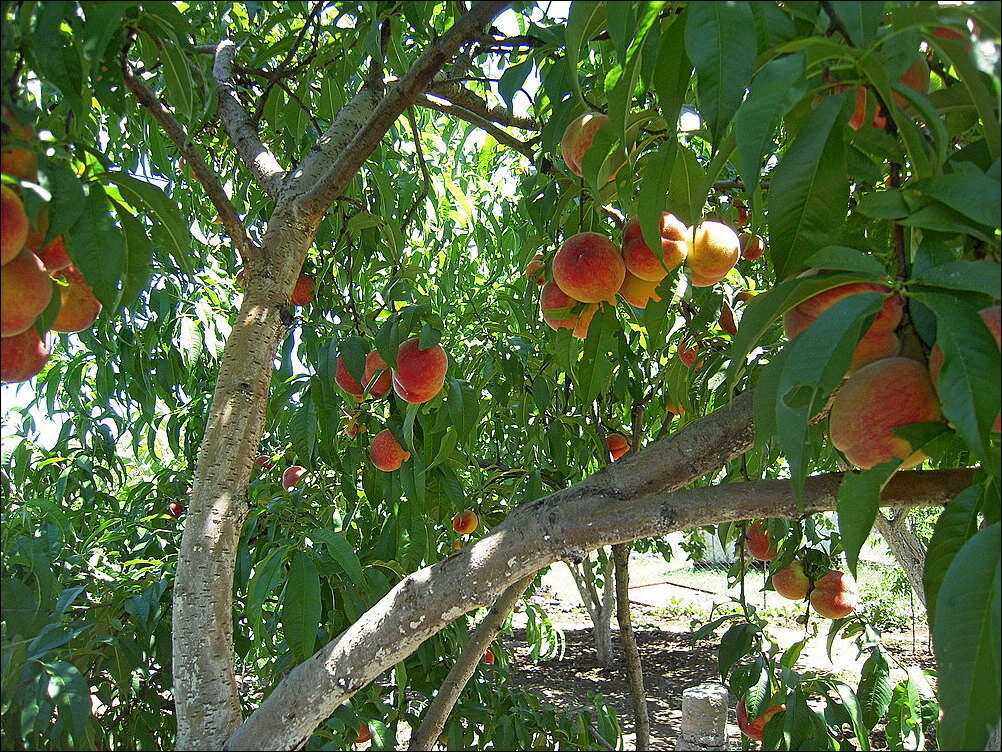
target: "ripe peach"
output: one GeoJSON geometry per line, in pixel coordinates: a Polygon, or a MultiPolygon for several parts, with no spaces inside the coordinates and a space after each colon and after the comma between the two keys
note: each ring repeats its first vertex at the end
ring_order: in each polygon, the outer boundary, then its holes
{"type": "Polygon", "coordinates": [[[23,333],[6,337],[0,338],[0,379],[4,383],[14,383],[26,381],[39,373],[50,357],[50,351],[48,345],[39,335],[34,326],[29,326],[23,333]]]}
{"type": "Polygon", "coordinates": [[[763,737],[765,727],[769,720],[777,713],[786,709],[785,704],[771,705],[764,711],[762,715],[750,722],[748,718],[747,709],[743,700],[737,704],[737,721],[740,731],[750,738],[757,741],[761,741],[763,737]]]}
{"type": "Polygon", "coordinates": [[[303,475],[307,472],[306,468],[301,466],[290,466],[283,471],[282,482],[283,488],[287,491],[291,490],[299,481],[303,475]]]}
{"type": "Polygon", "coordinates": [[[867,469],[896,457],[903,460],[902,469],[911,468],[921,463],[925,456],[921,451],[915,451],[908,441],[892,434],[894,428],[921,422],[945,421],[928,371],[924,365],[914,360],[901,357],[889,357],[865,365],[847,379],[833,401],[830,414],[829,433],[832,444],[843,453],[848,461],[858,468],[867,469]]]}
{"type": "Polygon", "coordinates": [[[886,116],[882,113],[874,95],[865,86],[858,86],[855,90],[855,110],[848,123],[849,127],[856,131],[860,130],[867,121],[867,116],[869,112],[869,123],[874,127],[884,129],[887,123],[886,116]]]}
{"type": "Polygon", "coordinates": [[[583,232],[567,238],[557,250],[552,263],[553,281],[565,294],[578,301],[588,303],[607,301],[615,303],[615,295],[622,285],[625,277],[626,269],[622,256],[610,239],[603,235],[593,232],[583,232]]]}
{"type": "Polygon", "coordinates": [[[661,297],[656,291],[661,282],[654,282],[643,280],[627,271],[622,285],[618,291],[620,296],[630,304],[638,308],[645,308],[650,301],[660,301],[661,297]]]}
{"type": "Polygon", "coordinates": [[[763,255],[765,250],[765,245],[764,240],[761,236],[746,232],[739,235],[740,252],[743,259],[752,260],[757,259],[763,255]]]}
{"type": "Polygon", "coordinates": [[[547,282],[542,288],[540,296],[540,303],[542,318],[549,327],[554,330],[564,328],[573,330],[573,336],[581,339],[585,338],[588,328],[593,317],[598,308],[597,304],[581,304],[567,295],[553,282],[547,282]],[[573,308],[580,305],[583,309],[577,313],[560,314],[566,317],[558,319],[554,317],[547,312],[573,308]]]}
{"type": "MultiPolygon", "coordinates": [[[[903,84],[915,91],[922,94],[928,94],[930,86],[930,70],[924,56],[919,53],[914,59],[909,67],[899,79],[899,83],[903,84]]],[[[894,98],[898,105],[903,108],[907,108],[909,105],[906,99],[902,95],[895,93],[894,98]]]]}
{"type": "Polygon", "coordinates": [[[439,394],[444,385],[448,363],[447,354],[440,344],[421,350],[418,337],[412,337],[401,344],[397,353],[397,366],[392,372],[391,380],[394,389],[399,397],[408,403],[425,403],[439,394]]]}
{"type": "Polygon", "coordinates": [[[48,206],[43,206],[37,215],[34,222],[30,222],[27,239],[24,246],[37,255],[42,249],[42,245],[48,230],[49,225],[48,214],[48,206]]]}
{"type": "Polygon", "coordinates": [[[36,181],[38,177],[37,169],[38,157],[33,147],[35,140],[35,131],[30,125],[22,125],[8,108],[4,107],[0,113],[0,129],[2,133],[0,137],[0,172],[25,180],[36,181]]]}
{"type": "Polygon", "coordinates": [[[540,252],[534,255],[527,265],[524,272],[526,277],[535,281],[537,285],[541,285],[545,283],[544,264],[544,255],[540,252]]]}
{"type": "Polygon", "coordinates": [[[579,177],[583,176],[582,166],[586,152],[593,142],[595,135],[608,121],[608,117],[600,113],[589,112],[578,117],[568,125],[561,139],[560,146],[561,154],[569,170],[579,177]]]}
{"type": "Polygon", "coordinates": [[[391,377],[386,361],[374,350],[366,355],[363,373],[363,385],[359,384],[349,372],[340,355],[337,358],[335,374],[335,381],[340,387],[357,401],[361,402],[366,396],[365,386],[372,385],[367,394],[377,399],[381,398],[387,394],[391,386],[391,377]],[[382,371],[374,382],[372,378],[382,371]]]}
{"type": "Polygon", "coordinates": [[[496,661],[495,655],[492,650],[488,648],[485,652],[483,658],[484,663],[490,665],[494,665],[496,661]]]}
{"type": "Polygon", "coordinates": [[[255,464],[265,470],[272,468],[272,464],[270,456],[262,454],[255,457],[254,462],[255,464]]]}
{"type": "Polygon", "coordinates": [[[670,399],[666,399],[666,410],[670,413],[674,415],[678,416],[684,413],[685,411],[684,407],[670,399]]]}
{"type": "Polygon", "coordinates": [[[168,506],[168,513],[175,518],[179,518],[183,515],[185,511],[185,506],[177,502],[171,502],[168,506]]]}
{"type": "MultiPolygon", "coordinates": [[[[1000,338],[1002,338],[1002,306],[995,306],[982,309],[978,313],[994,337],[997,347],[1000,346],[1000,338]]],[[[931,350],[929,357],[929,368],[934,387],[938,390],[939,376],[943,363],[943,350],[937,342],[931,350]]],[[[999,432],[1002,427],[1002,414],[996,418],[992,428],[993,432],[999,432]]]]}
{"type": "Polygon", "coordinates": [[[713,221],[704,221],[694,229],[686,263],[691,273],[691,281],[694,286],[711,286],[724,278],[737,262],[740,256],[740,242],[736,233],[729,226],[713,221]]]}
{"type": "Polygon", "coordinates": [[[2,185],[0,189],[0,265],[5,264],[15,257],[24,246],[27,239],[29,228],[29,222],[22,202],[19,196],[6,185],[2,185]]]}
{"type": "Polygon", "coordinates": [[[772,578],[773,585],[777,593],[785,598],[793,600],[803,600],[807,595],[811,586],[810,580],[804,572],[803,565],[798,561],[794,561],[789,565],[775,573],[772,578]]]}
{"type": "Polygon", "coordinates": [[[478,516],[472,510],[465,510],[456,514],[453,518],[452,525],[456,533],[462,535],[466,535],[472,533],[477,529],[479,522],[478,516]]]}
{"type": "Polygon", "coordinates": [[[697,364],[697,356],[699,352],[699,344],[693,343],[690,345],[682,345],[678,350],[678,355],[680,359],[687,368],[691,368],[695,367],[695,370],[699,370],[704,366],[704,361],[700,360],[697,364]]]}
{"type": "Polygon", "coordinates": [[[51,273],[60,271],[71,265],[71,260],[68,255],[62,236],[57,236],[44,247],[36,253],[45,266],[47,270],[51,273]]]}
{"type": "Polygon", "coordinates": [[[660,230],[663,261],[658,259],[643,238],[640,223],[637,218],[630,219],[623,228],[622,256],[628,272],[645,281],[658,282],[666,277],[670,270],[684,262],[689,252],[689,228],[672,214],[665,212],[662,216],[660,230]]]}
{"type": "Polygon", "coordinates": [[[360,723],[358,733],[353,743],[356,744],[362,744],[371,741],[371,732],[367,724],[360,723]]]}
{"type": "Polygon", "coordinates": [[[725,300],[722,305],[721,313],[718,322],[721,329],[728,334],[733,336],[737,334],[737,326],[734,317],[733,311],[728,303],[725,300]]]}
{"type": "Polygon", "coordinates": [[[613,461],[617,460],[628,452],[630,448],[630,441],[625,437],[617,433],[606,436],[606,444],[613,461]]]}
{"type": "Polygon", "coordinates": [[[770,540],[767,529],[760,522],[753,522],[747,529],[745,534],[747,550],[752,557],[760,561],[769,561],[774,558],[778,553],[778,547],[770,540]]]}
{"type": "Polygon", "coordinates": [[[404,450],[390,430],[385,428],[375,436],[370,447],[370,457],[374,465],[379,469],[386,472],[394,471],[400,468],[403,462],[411,456],[409,452],[404,450]]]}
{"type": "Polygon", "coordinates": [[[65,279],[68,284],[59,288],[61,296],[61,304],[59,312],[51,327],[54,331],[65,332],[78,332],[91,326],[101,311],[102,306],[80,272],[74,266],[69,266],[53,276],[58,279],[65,279]]]}
{"type": "Polygon", "coordinates": [[[303,306],[312,303],[315,283],[312,277],[301,274],[298,278],[290,299],[290,305],[295,306],[303,306]]]}
{"type": "Polygon", "coordinates": [[[52,294],[52,282],[41,262],[35,255],[24,247],[13,259],[3,266],[3,271],[0,277],[0,336],[7,337],[21,333],[30,327],[49,304],[52,294]]]}
{"type": "Polygon", "coordinates": [[[740,199],[735,199],[732,203],[737,210],[738,216],[738,220],[737,224],[739,229],[746,227],[750,219],[750,213],[745,203],[740,199]]]}
{"type": "Polygon", "coordinates": [[[815,611],[824,618],[833,619],[842,618],[851,614],[857,605],[858,599],[855,582],[851,576],[840,571],[830,571],[816,582],[810,594],[810,602],[815,611]]]}

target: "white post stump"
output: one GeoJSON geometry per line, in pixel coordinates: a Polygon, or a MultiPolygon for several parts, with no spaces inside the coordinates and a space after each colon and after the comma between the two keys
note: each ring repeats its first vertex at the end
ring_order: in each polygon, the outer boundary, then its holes
{"type": "Polygon", "coordinates": [[[728,750],[726,725],[728,706],[728,690],[723,685],[711,682],[692,687],[683,691],[681,726],[681,735],[675,747],[676,750],[728,750]]]}

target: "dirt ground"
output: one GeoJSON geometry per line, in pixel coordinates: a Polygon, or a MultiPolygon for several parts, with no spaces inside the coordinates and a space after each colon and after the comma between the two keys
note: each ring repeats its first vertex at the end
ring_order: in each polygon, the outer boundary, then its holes
{"type": "MultiPolygon", "coordinates": [[[[664,583],[664,573],[631,564],[631,613],[642,660],[651,726],[651,750],[673,750],[680,733],[681,702],[683,690],[708,681],[720,682],[715,658],[720,634],[695,644],[689,639],[691,617],[671,618],[669,604],[681,598],[709,607],[713,603],[729,600],[723,583],[717,595],[664,583]]],[[[590,705],[589,696],[598,692],[615,709],[624,735],[626,749],[635,748],[635,730],[616,623],[613,618],[614,666],[608,669],[597,662],[589,619],[565,566],[558,564],[544,577],[543,586],[530,601],[544,609],[554,625],[563,631],[567,644],[562,656],[534,663],[530,658],[525,639],[524,614],[516,613],[514,623],[516,629],[507,646],[510,674],[514,683],[563,709],[590,705]]],[[[852,642],[836,640],[831,661],[826,652],[824,632],[809,643],[798,664],[798,670],[832,674],[855,687],[863,661],[852,642]]],[[[892,681],[904,676],[908,666],[934,667],[923,621],[922,632],[883,634],[884,643],[893,665],[892,681]]],[[[803,637],[803,629],[790,620],[769,630],[782,649],[803,637]]],[[[728,719],[730,749],[741,749],[732,696],[728,719]]],[[[879,749],[881,736],[878,732],[873,740],[879,749]]]]}

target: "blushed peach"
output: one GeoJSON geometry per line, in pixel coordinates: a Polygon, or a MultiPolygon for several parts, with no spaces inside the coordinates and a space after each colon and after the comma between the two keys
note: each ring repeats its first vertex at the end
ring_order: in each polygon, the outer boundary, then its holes
{"type": "Polygon", "coordinates": [[[626,268],[619,250],[607,236],[593,232],[583,232],[566,239],[557,250],[552,263],[553,282],[567,295],[580,302],[593,303],[608,301],[615,303],[615,296],[624,281],[626,268]]]}
{"type": "Polygon", "coordinates": [[[396,368],[392,370],[391,380],[394,389],[399,397],[408,403],[423,403],[432,399],[440,393],[444,385],[448,364],[448,358],[440,343],[425,349],[419,349],[419,337],[412,337],[401,344],[398,350],[396,368]]]}
{"type": "Polygon", "coordinates": [[[298,278],[290,299],[290,305],[295,306],[303,306],[312,303],[315,286],[315,282],[311,276],[301,274],[298,278]]]}
{"type": "Polygon", "coordinates": [[[811,586],[810,579],[806,576],[802,564],[798,561],[794,561],[789,565],[775,573],[772,578],[773,586],[778,594],[787,599],[794,600],[802,600],[806,598],[811,586]]]}
{"type": "Polygon", "coordinates": [[[453,516],[452,524],[455,532],[461,535],[466,535],[472,533],[477,529],[479,522],[478,516],[471,510],[464,510],[453,516]]]}
{"type": "Polygon", "coordinates": [[[0,379],[4,383],[15,383],[25,381],[40,373],[50,356],[50,350],[47,342],[42,339],[34,326],[29,326],[23,333],[6,337],[0,338],[0,379]]]}
{"type": "Polygon", "coordinates": [[[80,272],[72,265],[56,273],[55,278],[65,280],[67,284],[58,286],[61,297],[60,310],[51,326],[54,331],[65,332],[78,332],[91,326],[101,311],[102,306],[80,272]]]}
{"type": "Polygon", "coordinates": [[[7,263],[17,255],[24,246],[28,236],[29,226],[29,221],[20,197],[10,188],[3,184],[0,188],[0,265],[7,263]]]}
{"type": "Polygon", "coordinates": [[[35,254],[24,248],[4,266],[0,279],[0,336],[7,337],[21,333],[30,327],[49,304],[52,294],[52,281],[46,271],[44,266],[35,254]]]}
{"type": "Polygon", "coordinates": [[[760,561],[769,561],[775,557],[778,553],[778,549],[775,544],[771,542],[767,529],[759,522],[753,522],[747,529],[745,534],[747,550],[752,557],[760,561]]]}
{"type": "Polygon", "coordinates": [[[57,236],[44,247],[36,253],[49,272],[52,273],[60,271],[71,265],[71,260],[66,249],[62,236],[57,236]]]}
{"type": "Polygon", "coordinates": [[[854,611],[858,603],[858,598],[855,581],[851,576],[840,571],[830,571],[816,582],[810,594],[810,602],[815,611],[824,618],[833,619],[844,618],[854,611]]]}
{"type": "Polygon", "coordinates": [[[34,129],[29,125],[20,123],[9,108],[3,107],[0,116],[0,172],[25,180],[36,181],[38,177],[38,155],[34,148],[37,143],[34,129]]]}
{"type": "Polygon", "coordinates": [[[617,460],[629,452],[630,448],[630,441],[625,437],[618,433],[614,433],[607,436],[606,443],[610,454],[613,461],[617,460]]]}
{"type": "Polygon", "coordinates": [[[618,292],[621,297],[636,308],[645,308],[650,301],[660,301],[662,297],[656,292],[660,282],[656,281],[652,282],[640,278],[627,271],[622,284],[618,292]]]}
{"type": "Polygon", "coordinates": [[[375,435],[370,446],[370,457],[374,465],[381,471],[390,472],[399,469],[404,461],[408,460],[411,455],[408,451],[404,450],[393,434],[388,428],[375,435]]]}
{"type": "Polygon", "coordinates": [[[569,297],[556,284],[548,282],[541,288],[540,303],[542,318],[550,328],[556,330],[564,328],[572,330],[573,336],[582,339],[586,337],[589,325],[597,310],[597,304],[583,304],[569,297]],[[556,312],[577,307],[583,308],[577,313],[556,314],[556,312]],[[560,314],[563,318],[555,318],[560,314]]]}
{"type": "Polygon", "coordinates": [[[640,279],[652,282],[659,282],[673,269],[684,262],[689,252],[689,228],[671,213],[665,212],[662,216],[660,227],[661,245],[663,260],[659,260],[644,240],[639,220],[635,218],[629,220],[623,228],[622,256],[627,270],[640,279]]]}
{"type": "MultiPolygon", "coordinates": [[[[560,143],[561,154],[569,170],[578,177],[583,177],[583,164],[585,156],[593,141],[596,134],[608,121],[608,117],[600,113],[590,112],[581,115],[569,124],[565,130],[560,143]]],[[[614,178],[614,172],[608,179],[614,178]]]]}
{"type": "Polygon", "coordinates": [[[736,233],[728,226],[718,222],[708,220],[703,222],[693,230],[692,238],[686,264],[690,270],[691,283],[694,287],[710,286],[722,280],[735,265],[740,257],[740,242],[736,233]]]}

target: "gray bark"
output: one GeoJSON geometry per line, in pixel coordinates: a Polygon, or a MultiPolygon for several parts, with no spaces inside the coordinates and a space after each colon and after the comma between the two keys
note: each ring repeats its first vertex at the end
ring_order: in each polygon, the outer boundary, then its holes
{"type": "Polygon", "coordinates": [[[901,510],[890,519],[878,512],[874,525],[890,548],[897,562],[906,574],[914,592],[924,607],[926,603],[923,579],[926,551],[925,547],[912,530],[908,521],[907,510],[901,510]]]}

